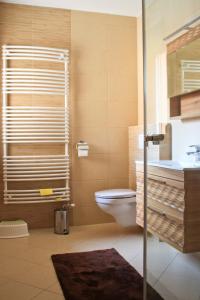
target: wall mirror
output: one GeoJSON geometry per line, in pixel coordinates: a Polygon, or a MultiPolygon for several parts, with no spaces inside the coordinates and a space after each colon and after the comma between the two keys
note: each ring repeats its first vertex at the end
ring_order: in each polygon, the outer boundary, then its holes
{"type": "Polygon", "coordinates": [[[167,55],[167,65],[168,87],[168,98],[183,94],[191,92],[200,89],[200,37],[199,37],[179,47],[167,55]]]}

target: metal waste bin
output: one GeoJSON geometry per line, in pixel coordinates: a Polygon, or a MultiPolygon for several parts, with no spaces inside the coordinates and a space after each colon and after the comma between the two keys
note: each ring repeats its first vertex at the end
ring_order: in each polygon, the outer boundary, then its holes
{"type": "Polygon", "coordinates": [[[69,234],[69,208],[64,206],[63,207],[59,209],[55,209],[54,212],[54,232],[57,234],[69,234]]]}

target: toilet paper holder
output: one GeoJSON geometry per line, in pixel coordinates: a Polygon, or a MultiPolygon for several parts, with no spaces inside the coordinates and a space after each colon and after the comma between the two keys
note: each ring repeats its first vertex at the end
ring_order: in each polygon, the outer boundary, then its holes
{"type": "Polygon", "coordinates": [[[89,150],[89,146],[87,142],[83,141],[79,141],[78,143],[77,141],[76,147],[78,155],[78,157],[87,157],[88,155],[89,150]]]}

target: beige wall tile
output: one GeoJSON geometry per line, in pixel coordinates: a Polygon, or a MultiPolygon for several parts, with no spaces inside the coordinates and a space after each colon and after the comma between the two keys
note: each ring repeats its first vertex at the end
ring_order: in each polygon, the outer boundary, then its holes
{"type": "Polygon", "coordinates": [[[105,213],[96,205],[92,206],[81,206],[73,212],[74,222],[77,225],[87,225],[92,224],[107,223],[112,222],[115,220],[111,216],[105,213]]]}
{"type": "Polygon", "coordinates": [[[73,99],[72,108],[72,115],[71,117],[72,127],[79,127],[86,126],[97,127],[102,128],[100,127],[105,127],[107,123],[107,105],[106,101],[77,101],[77,99],[73,99]]]}
{"type": "Polygon", "coordinates": [[[103,180],[81,180],[79,181],[72,181],[72,199],[75,204],[79,206],[87,206],[94,205],[95,201],[95,192],[106,189],[107,187],[107,181],[103,180]]]}
{"type": "MultiPolygon", "coordinates": [[[[110,140],[108,130],[106,127],[88,127],[82,126],[84,127],[77,127],[73,128],[73,131],[72,142],[75,155],[77,154],[76,149],[75,151],[76,144],[78,141],[83,140],[87,142],[89,146],[89,156],[91,153],[100,154],[105,154],[109,152],[108,148],[110,143],[110,140]]],[[[112,140],[114,143],[113,139],[112,140]]]]}
{"type": "MultiPolygon", "coordinates": [[[[77,48],[73,49],[72,54],[73,55],[71,59],[71,67],[72,73],[80,72],[81,73],[88,73],[92,74],[91,77],[95,74],[101,74],[101,73],[106,71],[107,66],[106,65],[106,51],[98,51],[98,47],[96,51],[92,51],[91,52],[90,47],[79,47],[81,48],[77,48]]],[[[72,41],[73,46],[76,42],[72,40],[72,41]]]]}
{"type": "Polygon", "coordinates": [[[135,101],[123,101],[123,99],[120,100],[122,101],[113,101],[108,103],[108,126],[111,127],[127,127],[127,131],[129,126],[136,124],[137,124],[137,102],[135,101]]]}
{"type": "Polygon", "coordinates": [[[108,183],[108,188],[111,189],[116,189],[114,188],[119,189],[123,188],[127,189],[128,188],[128,184],[129,178],[127,177],[123,178],[118,178],[120,179],[114,178],[109,178],[108,183]]]}
{"type": "Polygon", "coordinates": [[[132,18],[132,22],[129,22],[130,18],[129,19],[124,18],[124,22],[120,22],[119,18],[117,23],[107,24],[107,28],[108,46],[109,47],[114,49],[117,48],[117,51],[124,51],[129,54],[131,50],[135,51],[135,54],[137,51],[135,47],[134,48],[135,42],[134,38],[137,32],[137,25],[136,18],[132,18]],[[130,38],[131,34],[134,36],[131,40],[130,38]],[[126,46],[129,45],[129,47],[126,46]]]}
{"type": "Polygon", "coordinates": [[[120,154],[110,154],[109,157],[108,178],[111,179],[116,179],[127,178],[128,176],[128,158],[126,155],[120,154]]]}
{"type": "Polygon", "coordinates": [[[134,38],[130,38],[131,36],[134,37],[136,34],[136,25],[134,25],[134,22],[130,27],[126,24],[122,25],[120,22],[118,25],[110,25],[112,26],[107,25],[107,34],[108,56],[110,59],[108,60],[109,68],[110,70],[115,71],[117,70],[116,68],[122,67],[117,71],[125,71],[128,75],[132,70],[133,72],[136,70],[132,69],[137,66],[137,52],[135,40],[134,38]]]}
{"type": "MultiPolygon", "coordinates": [[[[137,90],[136,86],[137,82],[136,80],[136,76],[132,76],[132,73],[128,74],[125,72],[121,72],[120,69],[119,70],[108,74],[108,97],[109,101],[116,101],[116,100],[125,102],[131,100],[136,102],[137,100],[137,90]]],[[[136,108],[137,110],[137,105],[136,108]]]]}
{"type": "Polygon", "coordinates": [[[72,20],[73,24],[72,31],[72,42],[73,40],[72,50],[77,49],[81,49],[86,50],[90,48],[92,52],[96,52],[98,53],[103,52],[106,48],[107,39],[106,30],[105,24],[100,21],[102,20],[98,20],[98,18],[94,20],[89,20],[85,16],[85,21],[82,22],[77,16],[76,21],[75,21],[73,17],[74,15],[73,13],[72,20]],[[95,22],[95,27],[94,25],[95,22]]]}
{"type": "Polygon", "coordinates": [[[93,72],[93,76],[92,77],[90,72],[86,73],[82,73],[78,72],[76,74],[72,74],[72,80],[71,93],[72,97],[78,101],[89,101],[89,100],[93,102],[100,101],[105,101],[107,98],[107,75],[105,71],[100,72],[102,73],[97,73],[93,72]]]}
{"type": "Polygon", "coordinates": [[[73,156],[72,163],[73,168],[72,169],[72,180],[82,180],[101,179],[103,180],[107,179],[108,169],[109,158],[107,154],[90,154],[89,157],[78,158],[77,155],[73,156]]]}
{"type": "Polygon", "coordinates": [[[128,147],[128,132],[127,127],[109,127],[107,131],[108,133],[108,153],[110,154],[115,153],[113,154],[118,154],[120,153],[124,155],[127,151],[128,147]]]}

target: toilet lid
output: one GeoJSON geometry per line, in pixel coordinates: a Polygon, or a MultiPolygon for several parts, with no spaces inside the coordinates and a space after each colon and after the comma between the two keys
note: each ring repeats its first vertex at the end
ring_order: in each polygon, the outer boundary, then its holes
{"type": "Polygon", "coordinates": [[[99,191],[95,193],[95,196],[99,198],[110,199],[126,198],[130,198],[136,196],[136,192],[130,189],[112,189],[108,190],[105,190],[99,191]]]}

